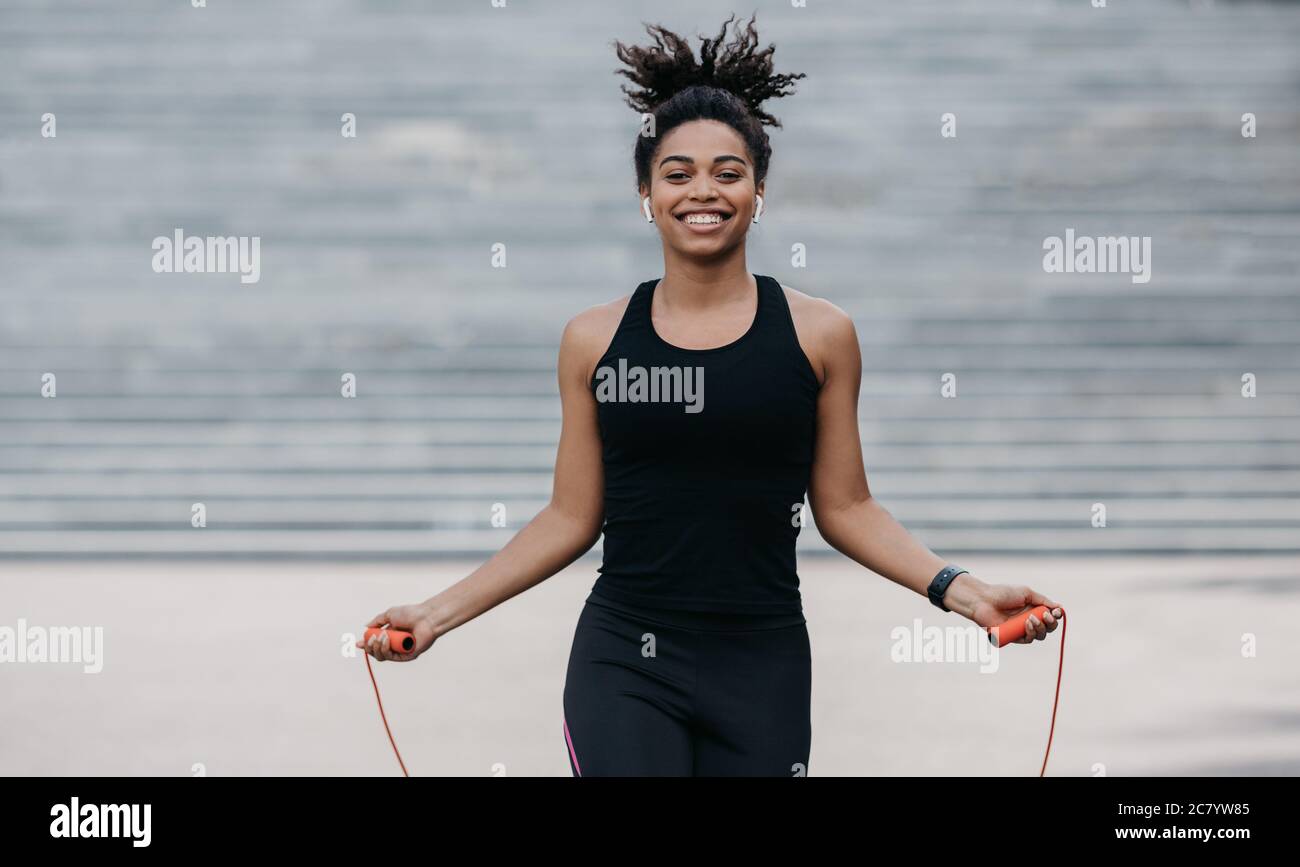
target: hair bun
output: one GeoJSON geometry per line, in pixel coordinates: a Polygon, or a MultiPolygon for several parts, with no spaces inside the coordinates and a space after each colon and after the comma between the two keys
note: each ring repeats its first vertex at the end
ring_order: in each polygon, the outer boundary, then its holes
{"type": "Polygon", "coordinates": [[[806,77],[804,73],[780,74],[773,73],[774,44],[758,51],[758,36],[754,25],[755,15],[743,29],[737,23],[735,39],[724,46],[727,27],[735,18],[734,14],[723,24],[720,34],[712,39],[699,35],[701,42],[700,57],[697,61],[686,39],[658,25],[644,25],[655,41],[655,46],[628,46],[616,41],[617,57],[631,68],[615,71],[630,79],[639,89],[622,86],[628,104],[640,113],[650,113],[677,93],[692,86],[705,85],[725,90],[737,96],[760,123],[780,127],[780,121],[760,108],[764,100],[786,96],[796,79],[806,77]]]}

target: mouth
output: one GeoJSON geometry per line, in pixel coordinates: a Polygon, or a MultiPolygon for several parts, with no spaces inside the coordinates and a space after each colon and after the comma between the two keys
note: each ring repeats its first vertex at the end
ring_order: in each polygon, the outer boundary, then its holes
{"type": "Polygon", "coordinates": [[[718,210],[708,210],[706,211],[694,211],[676,215],[676,219],[693,232],[705,234],[719,230],[721,226],[731,218],[732,214],[718,210]]]}

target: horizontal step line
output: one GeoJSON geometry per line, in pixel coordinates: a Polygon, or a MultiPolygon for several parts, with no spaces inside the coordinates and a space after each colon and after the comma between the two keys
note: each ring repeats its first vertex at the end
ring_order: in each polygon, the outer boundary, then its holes
{"type": "MultiPolygon", "coordinates": [[[[285,442],[166,442],[115,441],[0,443],[0,450],[29,449],[40,451],[67,449],[193,449],[197,450],[254,449],[320,449],[324,448],[355,449],[401,448],[430,450],[464,448],[555,448],[557,440],[479,440],[470,440],[414,442],[406,440],[350,442],[301,440],[285,442]]],[[[911,438],[906,440],[870,439],[862,442],[874,448],[896,448],[1034,446],[1094,445],[1098,446],[1259,445],[1274,445],[1300,443],[1300,430],[1296,436],[1271,438],[1246,435],[1228,439],[1173,439],[1155,436],[1142,440],[1123,440],[1084,435],[1074,439],[982,439],[967,437],[957,440],[911,438]]]]}
{"type": "MultiPolygon", "coordinates": [[[[458,524],[410,521],[315,521],[289,522],[211,521],[203,528],[193,528],[185,518],[176,521],[104,522],[83,521],[53,522],[0,522],[0,533],[41,532],[97,532],[200,533],[219,535],[236,532],[306,534],[337,531],[361,532],[378,534],[421,532],[500,532],[507,539],[523,527],[522,523],[496,529],[487,521],[471,524],[458,524]]],[[[1076,520],[1045,521],[1013,520],[991,521],[952,521],[911,519],[906,523],[910,530],[988,530],[1012,533],[1023,530],[1047,530],[1092,529],[1089,516],[1082,515],[1076,520]]],[[[1220,520],[1144,520],[1122,521],[1111,519],[1106,529],[1188,529],[1192,528],[1231,529],[1300,529],[1300,521],[1220,520]]]]}
{"type": "MultiPolygon", "coordinates": [[[[133,551],[16,551],[4,553],[3,560],[129,561],[134,560],[189,562],[203,560],[255,561],[266,560],[338,561],[438,561],[487,558],[500,549],[469,547],[390,552],[342,549],[327,551],[294,549],[252,552],[200,551],[190,552],[158,552],[145,549],[133,551]]],[[[1156,555],[1167,558],[1202,558],[1208,556],[1256,557],[1263,558],[1300,554],[1300,547],[1173,547],[1158,545],[1149,546],[1075,547],[1067,545],[996,544],[984,546],[947,546],[946,550],[953,559],[960,560],[962,553],[1003,556],[1031,556],[1108,557],[1124,555],[1156,555]]],[[[809,549],[798,552],[801,558],[844,557],[836,551],[809,549]]]]}
{"type": "MultiPolygon", "coordinates": [[[[1187,505],[1228,499],[1232,501],[1300,498],[1300,488],[1292,490],[1250,491],[1226,493],[1220,489],[1199,494],[1189,494],[1185,491],[1144,491],[1134,494],[1112,491],[1056,491],[1028,494],[1006,494],[935,490],[918,493],[888,493],[887,502],[912,501],[1028,502],[1033,503],[1103,499],[1108,503],[1145,502],[1169,502],[1187,505]]],[[[314,502],[355,502],[362,503],[413,502],[481,502],[509,497],[548,501],[550,493],[539,488],[538,492],[527,494],[502,493],[493,495],[450,493],[394,494],[246,495],[206,495],[206,504],[314,502]]],[[[83,495],[33,494],[0,495],[0,502],[51,503],[124,503],[129,502],[168,503],[190,499],[188,494],[87,494],[83,495]]]]}
{"type": "MultiPolygon", "coordinates": [[[[246,426],[277,423],[288,423],[315,427],[323,422],[368,427],[381,424],[390,425],[421,426],[447,424],[523,425],[528,424],[560,424],[560,416],[528,417],[458,416],[431,416],[322,418],[261,416],[245,418],[225,416],[220,417],[150,418],[96,417],[48,418],[0,418],[0,425],[26,425],[39,428],[48,425],[125,424],[150,425],[162,422],[178,426],[191,425],[246,426]]],[[[1033,415],[992,417],[981,415],[946,414],[925,416],[905,415],[878,416],[865,409],[859,411],[859,420],[877,423],[911,422],[928,424],[938,420],[950,423],[965,422],[1029,422],[1036,423],[1059,422],[1183,422],[1256,421],[1263,424],[1285,421],[1300,420],[1300,414],[1256,415],[1107,415],[1033,415]]]]}
{"type": "MultiPolygon", "coordinates": [[[[197,475],[260,478],[279,476],[297,477],[326,475],[383,477],[391,476],[439,478],[445,469],[458,475],[553,474],[552,465],[490,466],[471,466],[456,464],[443,467],[409,467],[341,468],[332,466],[293,468],[140,468],[122,467],[67,470],[57,469],[18,469],[0,468],[0,477],[40,477],[44,478],[149,476],[164,475],[186,476],[197,475]]],[[[890,464],[888,473],[925,473],[980,472],[991,475],[1043,475],[1059,472],[1064,473],[1139,472],[1144,475],[1158,473],[1193,473],[1209,471],[1229,471],[1252,473],[1300,470],[1300,464],[1183,464],[1163,466],[1136,463],[1127,464],[1010,466],[998,464],[978,466],[954,464],[943,466],[890,464]]]]}

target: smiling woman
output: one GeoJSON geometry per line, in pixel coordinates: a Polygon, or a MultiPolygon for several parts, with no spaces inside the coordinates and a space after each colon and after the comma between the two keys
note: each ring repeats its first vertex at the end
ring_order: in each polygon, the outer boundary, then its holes
{"type": "MultiPolygon", "coordinates": [[[[422,604],[388,609],[369,624],[412,631],[415,650],[394,654],[381,629],[365,646],[380,659],[413,660],[445,633],[558,572],[604,537],[601,572],[578,618],[566,673],[561,724],[555,728],[575,775],[807,775],[811,742],[811,650],[796,566],[796,544],[808,498],[823,539],[847,556],[936,604],[987,627],[1046,599],[1025,588],[987,585],[920,545],[872,498],[866,480],[856,419],[862,362],[853,321],[839,308],[748,270],[745,238],[761,212],[771,149],[764,125],[780,125],[760,104],[785,93],[802,74],[775,74],[771,47],[758,51],[753,19],[723,46],[730,18],[716,38],[704,40],[698,61],[682,37],[651,25],[652,47],[616,46],[637,89],[624,88],[628,103],[644,115],[634,153],[639,207],[658,232],[664,259],[663,277],[642,281],[630,295],[584,310],[566,324],[557,361],[563,420],[550,502],[505,548],[470,576],[422,604]]],[[[1026,641],[1042,639],[1057,623],[1050,612],[1026,623],[1026,641]]]]}
{"type": "Polygon", "coordinates": [[[756,223],[762,210],[763,186],[772,150],[763,125],[781,126],[778,120],[760,108],[765,99],[784,96],[802,74],[774,74],[772,68],[773,46],[757,51],[757,34],[751,21],[719,55],[730,18],[716,38],[702,40],[698,63],[685,40],[660,26],[647,28],[656,41],[656,47],[627,46],[616,41],[617,56],[631,68],[616,71],[638,85],[636,89],[623,87],[627,103],[651,120],[638,136],[633,156],[645,219],[654,222],[654,212],[668,213],[696,235],[717,236],[724,234],[723,226],[739,213],[756,223]],[[707,204],[684,203],[665,188],[652,202],[651,189],[661,182],[669,187],[684,187],[700,172],[717,179],[719,191],[738,186],[719,201],[707,204]],[[680,138],[670,134],[684,124],[714,129],[703,131],[702,152],[695,154],[682,151],[680,138]],[[661,152],[653,168],[651,158],[661,152]]]}

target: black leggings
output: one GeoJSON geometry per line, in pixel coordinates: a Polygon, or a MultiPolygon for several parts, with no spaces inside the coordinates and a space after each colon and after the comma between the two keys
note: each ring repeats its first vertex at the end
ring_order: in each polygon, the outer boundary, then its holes
{"type": "Polygon", "coordinates": [[[651,614],[620,606],[618,610],[588,599],[579,617],[568,665],[564,693],[564,738],[574,776],[806,776],[810,746],[811,653],[805,623],[772,627],[773,620],[729,615],[696,615],[689,627],[669,624],[651,614]]]}

